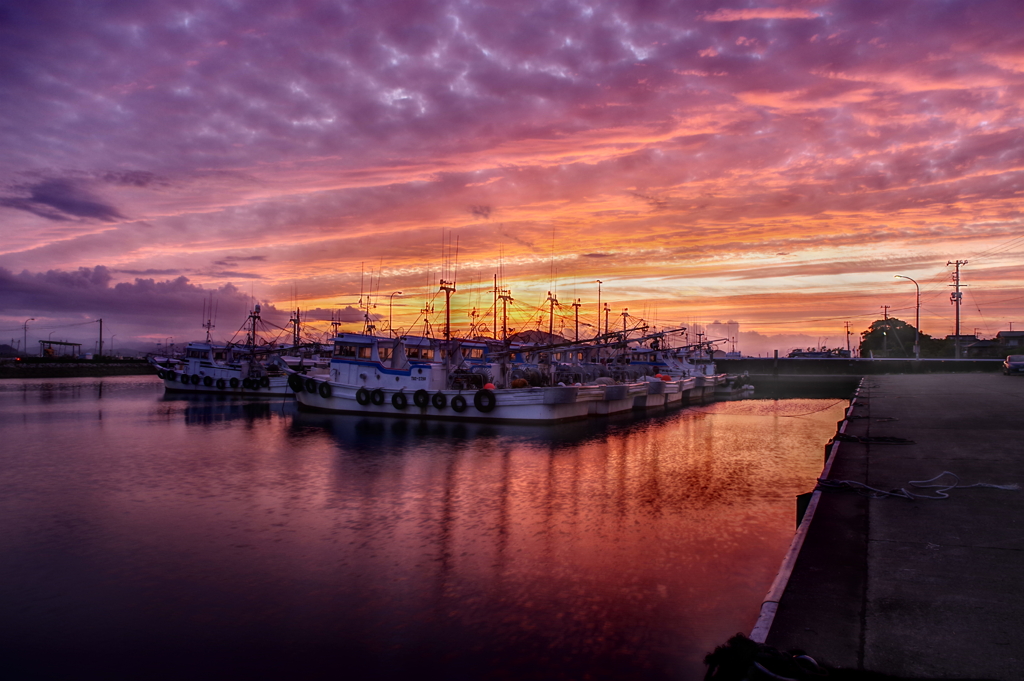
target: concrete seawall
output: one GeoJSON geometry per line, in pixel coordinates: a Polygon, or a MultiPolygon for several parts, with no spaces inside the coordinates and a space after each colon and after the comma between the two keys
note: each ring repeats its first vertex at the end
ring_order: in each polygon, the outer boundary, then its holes
{"type": "Polygon", "coordinates": [[[133,375],[155,374],[155,369],[146,361],[126,361],[118,361],[44,362],[20,362],[6,361],[0,364],[0,379],[95,377],[133,375]]]}
{"type": "MultiPolygon", "coordinates": [[[[1024,569],[1024,492],[990,487],[964,487],[947,490],[948,499],[867,497],[849,488],[824,488],[768,632],[766,643],[781,649],[799,648],[835,666],[920,678],[1018,679],[1024,677],[1024,589],[1020,584],[1024,569]]],[[[829,479],[856,481],[880,490],[905,489],[914,495],[939,496],[935,488],[911,486],[910,481],[924,481],[948,471],[959,477],[960,485],[1024,483],[1024,379],[987,373],[866,376],[833,458],[829,479]]],[[[932,484],[956,481],[948,475],[932,484]]]]}

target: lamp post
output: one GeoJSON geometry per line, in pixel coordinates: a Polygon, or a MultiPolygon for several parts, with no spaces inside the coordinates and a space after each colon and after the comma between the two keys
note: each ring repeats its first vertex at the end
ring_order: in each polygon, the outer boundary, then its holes
{"type": "Polygon", "coordinates": [[[601,287],[603,282],[600,280],[596,280],[596,283],[598,283],[598,309],[599,311],[597,329],[599,337],[601,333],[600,312],[602,308],[601,307],[601,287]]]}
{"type": "Polygon", "coordinates": [[[402,295],[402,291],[397,291],[390,294],[389,299],[389,336],[393,338],[393,327],[392,323],[393,315],[393,297],[396,295],[402,295]]]}
{"type": "Polygon", "coordinates": [[[902,275],[894,275],[894,278],[901,278],[906,279],[915,284],[916,290],[916,304],[915,327],[915,342],[914,347],[915,359],[920,359],[920,347],[919,343],[920,329],[920,288],[918,282],[912,278],[902,275]]]}
{"type": "Polygon", "coordinates": [[[28,353],[27,338],[27,328],[28,322],[36,320],[33,318],[28,318],[23,324],[24,335],[23,338],[23,350],[26,355],[28,353]]]}

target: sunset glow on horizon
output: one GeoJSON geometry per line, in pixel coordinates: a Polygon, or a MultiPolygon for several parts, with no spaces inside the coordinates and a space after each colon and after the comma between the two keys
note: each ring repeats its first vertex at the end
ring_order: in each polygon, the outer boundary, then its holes
{"type": "Polygon", "coordinates": [[[229,337],[256,299],[279,325],[297,305],[321,331],[334,310],[345,310],[346,329],[360,329],[359,301],[373,300],[372,314],[403,329],[422,330],[424,308],[443,309],[437,292],[442,270],[458,277],[452,324],[466,332],[474,319],[491,316],[495,272],[517,302],[520,326],[546,329],[547,292],[558,296],[560,330],[571,338],[575,298],[588,336],[598,324],[598,283],[614,327],[623,312],[661,328],[731,321],[740,325],[740,348],[754,354],[804,338],[845,346],[845,322],[856,335],[883,312],[914,323],[916,288],[899,273],[921,284],[921,331],[938,337],[953,333],[949,261],[966,260],[962,331],[990,337],[1000,330],[1024,329],[1022,198],[1024,190],[1024,5],[1014,1],[872,4],[858,0],[791,2],[383,2],[149,2],[70,5],[49,0],[0,9],[0,229],[0,340],[28,338],[91,338],[87,322],[102,317],[123,345],[201,338],[200,318],[211,293],[219,308],[218,336],[229,337]]]}

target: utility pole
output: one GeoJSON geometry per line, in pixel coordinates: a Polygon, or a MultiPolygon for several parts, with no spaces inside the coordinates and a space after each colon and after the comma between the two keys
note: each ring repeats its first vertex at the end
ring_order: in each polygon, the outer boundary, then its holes
{"type": "Polygon", "coordinates": [[[25,321],[23,325],[24,335],[23,345],[22,346],[25,352],[27,353],[28,346],[27,341],[27,328],[28,322],[36,320],[34,318],[30,318],[25,321]]]}
{"type": "Polygon", "coordinates": [[[845,324],[846,338],[847,350],[849,354],[851,351],[850,339],[851,333],[850,328],[851,322],[847,321],[843,323],[845,324]]]}
{"type": "Polygon", "coordinates": [[[951,295],[951,302],[955,307],[955,358],[960,360],[961,354],[960,323],[960,306],[962,303],[962,294],[960,290],[961,285],[960,280],[960,267],[969,263],[965,260],[957,260],[955,261],[947,261],[947,266],[951,265],[955,265],[955,271],[952,276],[953,283],[949,285],[955,287],[955,291],[951,295]]]}
{"type": "Polygon", "coordinates": [[[97,359],[102,358],[103,348],[103,320],[99,318],[99,343],[98,348],[97,359]]]}
{"type": "Polygon", "coordinates": [[[888,323],[888,310],[892,306],[883,305],[883,314],[885,322],[885,331],[883,331],[883,355],[888,358],[887,341],[887,334],[890,329],[890,325],[888,323]]]}
{"type": "Polygon", "coordinates": [[[608,335],[610,308],[606,302],[604,306],[605,318],[604,335],[608,335]]]}
{"type": "Polygon", "coordinates": [[[600,313],[602,308],[601,305],[601,286],[603,282],[600,280],[596,280],[596,283],[598,283],[598,317],[597,332],[597,336],[601,336],[601,332],[600,313]]]}

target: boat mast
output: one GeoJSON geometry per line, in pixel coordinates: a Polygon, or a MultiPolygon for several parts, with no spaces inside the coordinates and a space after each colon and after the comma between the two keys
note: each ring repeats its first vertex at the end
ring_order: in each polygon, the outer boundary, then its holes
{"type": "Polygon", "coordinates": [[[508,336],[508,319],[507,306],[513,299],[509,289],[504,289],[500,291],[499,297],[502,301],[502,341],[507,344],[508,336]]]}
{"type": "Polygon", "coordinates": [[[553,335],[553,323],[554,315],[553,313],[554,307],[557,303],[557,297],[552,295],[552,294],[549,290],[548,294],[549,310],[549,337],[548,341],[550,342],[553,335]]]}
{"type": "Polygon", "coordinates": [[[297,307],[291,320],[289,320],[293,325],[293,347],[297,347],[300,342],[300,311],[297,307]]]}
{"type": "Polygon", "coordinates": [[[250,354],[254,354],[255,350],[257,333],[257,326],[260,319],[261,306],[257,303],[249,317],[250,325],[249,332],[247,335],[247,344],[250,354]]]}
{"type": "Polygon", "coordinates": [[[451,330],[450,315],[451,311],[450,304],[450,297],[456,290],[454,282],[440,279],[440,290],[445,293],[445,325],[444,329],[445,349],[445,366],[446,374],[450,374],[451,370],[451,330]]]}

